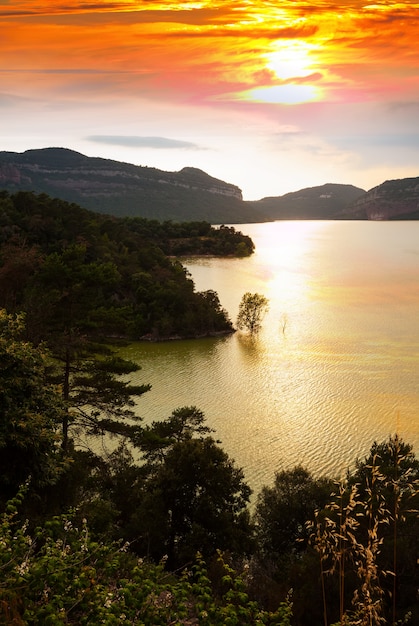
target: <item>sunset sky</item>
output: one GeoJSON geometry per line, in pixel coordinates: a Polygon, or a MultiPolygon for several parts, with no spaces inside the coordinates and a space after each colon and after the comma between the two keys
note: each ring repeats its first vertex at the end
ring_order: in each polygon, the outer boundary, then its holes
{"type": "Polygon", "coordinates": [[[240,186],[246,200],[278,195],[327,182],[352,184],[369,189],[388,179],[419,175],[419,2],[375,2],[319,0],[267,1],[242,0],[128,1],[108,0],[71,2],[51,0],[0,0],[0,150],[16,151],[53,146],[67,147],[86,154],[174,171],[194,165],[215,177],[240,186]]]}

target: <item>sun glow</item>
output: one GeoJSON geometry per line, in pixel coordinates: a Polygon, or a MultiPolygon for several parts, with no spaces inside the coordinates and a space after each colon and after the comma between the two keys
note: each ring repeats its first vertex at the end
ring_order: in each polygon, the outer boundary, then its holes
{"type": "Polygon", "coordinates": [[[321,91],[316,87],[310,85],[292,84],[286,84],[269,87],[263,87],[247,91],[242,94],[244,99],[251,100],[255,102],[259,102],[283,104],[300,104],[307,102],[315,101],[321,99],[321,91]]]}
{"type": "Polygon", "coordinates": [[[267,66],[279,79],[284,80],[307,77],[314,73],[315,71],[311,54],[315,46],[303,41],[285,40],[276,45],[276,50],[267,55],[267,66]]]}
{"type": "Polygon", "coordinates": [[[267,68],[271,75],[271,84],[257,87],[246,91],[241,95],[246,99],[258,102],[289,104],[298,104],[320,100],[324,92],[318,85],[313,84],[313,81],[317,82],[321,76],[316,66],[313,55],[316,46],[300,40],[283,40],[275,43],[274,48],[264,56],[267,68]]]}
{"type": "Polygon", "coordinates": [[[317,240],[318,234],[323,232],[328,228],[328,224],[315,221],[300,222],[296,221],[282,221],[281,226],[281,246],[278,245],[278,230],[273,227],[271,238],[265,237],[262,242],[257,243],[258,256],[272,268],[272,277],[266,279],[269,286],[269,298],[273,300],[279,300],[278,305],[282,304],[299,293],[300,300],[305,298],[309,288],[307,278],[302,271],[307,257],[311,252],[317,240]]]}

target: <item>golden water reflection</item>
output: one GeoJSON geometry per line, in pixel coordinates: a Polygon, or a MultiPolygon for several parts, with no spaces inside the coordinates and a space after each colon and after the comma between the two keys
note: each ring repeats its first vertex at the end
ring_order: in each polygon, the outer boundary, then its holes
{"type": "Polygon", "coordinates": [[[374,440],[382,441],[396,431],[419,451],[419,222],[279,222],[271,224],[253,224],[238,227],[255,240],[256,253],[248,259],[194,259],[186,264],[199,290],[214,289],[234,321],[243,292],[259,292],[269,298],[270,308],[260,333],[253,338],[239,332],[230,337],[132,346],[127,350],[142,366],[139,381],[152,383],[153,389],[140,400],[138,411],[146,420],[163,419],[177,406],[196,405],[202,409],[225,449],[245,471],[246,478],[255,491],[272,482],[275,471],[302,463],[317,474],[342,475],[358,456],[366,454],[374,440]]]}

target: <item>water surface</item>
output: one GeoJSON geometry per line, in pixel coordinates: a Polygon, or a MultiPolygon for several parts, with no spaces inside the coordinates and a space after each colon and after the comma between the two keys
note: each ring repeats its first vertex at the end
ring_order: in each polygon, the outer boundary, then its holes
{"type": "Polygon", "coordinates": [[[301,463],[318,475],[341,476],[357,457],[366,455],[374,440],[380,441],[397,432],[419,452],[419,222],[358,222],[301,221],[243,225],[236,227],[254,240],[257,250],[252,257],[244,259],[190,259],[186,263],[198,290],[214,289],[234,322],[242,295],[247,291],[261,293],[269,299],[270,309],[256,338],[241,332],[223,338],[132,345],[124,353],[143,367],[136,381],[152,383],[152,390],[139,399],[138,412],[147,422],[167,417],[175,407],[195,404],[203,411],[228,454],[244,469],[247,481],[257,494],[262,485],[271,484],[276,471],[301,463]]]}

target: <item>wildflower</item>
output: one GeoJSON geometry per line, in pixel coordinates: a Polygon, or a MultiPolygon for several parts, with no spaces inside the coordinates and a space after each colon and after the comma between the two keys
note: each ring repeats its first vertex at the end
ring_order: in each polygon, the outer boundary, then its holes
{"type": "Polygon", "coordinates": [[[16,567],[16,571],[17,571],[19,575],[24,576],[29,570],[29,564],[27,560],[26,560],[16,567]]]}
{"type": "Polygon", "coordinates": [[[108,593],[106,599],[104,603],[104,607],[106,608],[110,608],[112,604],[113,597],[113,593],[108,593]]]}
{"type": "Polygon", "coordinates": [[[129,543],[128,541],[124,543],[119,549],[120,552],[127,552],[129,547],[129,543]]]}

